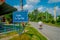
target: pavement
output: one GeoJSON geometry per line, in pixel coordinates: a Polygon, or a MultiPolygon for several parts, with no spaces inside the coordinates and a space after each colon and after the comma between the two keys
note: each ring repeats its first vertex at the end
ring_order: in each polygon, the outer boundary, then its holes
{"type": "Polygon", "coordinates": [[[47,40],[60,40],[60,28],[51,26],[44,24],[43,25],[43,29],[41,30],[40,31],[39,26],[37,22],[30,22],[31,25],[33,25],[31,26],[35,28],[45,36],[49,39],[47,40]]]}

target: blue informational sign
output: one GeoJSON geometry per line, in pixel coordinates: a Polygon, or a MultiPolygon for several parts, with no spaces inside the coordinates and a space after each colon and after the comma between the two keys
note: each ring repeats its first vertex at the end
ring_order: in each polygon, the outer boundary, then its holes
{"type": "Polygon", "coordinates": [[[13,22],[19,22],[17,23],[22,22],[28,22],[28,11],[26,10],[22,10],[24,11],[17,11],[13,13],[13,22]]]}

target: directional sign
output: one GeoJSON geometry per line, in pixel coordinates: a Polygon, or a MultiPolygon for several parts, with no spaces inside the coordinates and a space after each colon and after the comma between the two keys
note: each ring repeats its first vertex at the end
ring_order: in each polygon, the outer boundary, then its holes
{"type": "Polygon", "coordinates": [[[28,22],[28,11],[24,11],[26,10],[22,11],[17,11],[13,13],[13,22],[19,22],[17,23],[22,22],[28,22]]]}

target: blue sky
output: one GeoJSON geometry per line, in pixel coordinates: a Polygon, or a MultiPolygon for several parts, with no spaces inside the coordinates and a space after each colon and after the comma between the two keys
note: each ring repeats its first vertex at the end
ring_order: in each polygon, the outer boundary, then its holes
{"type": "MultiPolygon", "coordinates": [[[[57,15],[59,15],[60,13],[60,0],[23,0],[24,7],[23,5],[24,9],[30,10],[28,11],[30,12],[37,8],[39,11],[43,11],[43,12],[47,10],[48,8],[48,10],[52,15],[54,12],[54,7],[56,7],[57,15]]],[[[6,4],[7,3],[10,5],[16,7],[19,11],[20,9],[20,0],[6,0],[6,4]]]]}

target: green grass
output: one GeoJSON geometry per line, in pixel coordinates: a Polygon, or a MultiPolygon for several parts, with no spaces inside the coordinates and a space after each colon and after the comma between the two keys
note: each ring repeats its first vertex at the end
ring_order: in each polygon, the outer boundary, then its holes
{"type": "Polygon", "coordinates": [[[47,40],[47,38],[46,38],[41,34],[34,28],[29,26],[28,28],[28,25],[25,29],[25,30],[29,30],[28,31],[24,33],[19,36],[16,36],[9,40],[47,40]]]}
{"type": "Polygon", "coordinates": [[[0,39],[3,38],[10,36],[17,34],[17,32],[16,31],[12,31],[12,32],[7,33],[0,36],[0,39]]]}
{"type": "MultiPolygon", "coordinates": [[[[27,27],[24,29],[29,31],[25,32],[19,36],[16,36],[9,40],[47,40],[47,38],[46,38],[35,29],[36,28],[31,27],[31,25],[29,24],[25,26],[27,27]]],[[[5,34],[3,35],[5,36],[0,36],[0,39],[3,38],[15,35],[18,33],[15,31],[13,31],[5,34]]]]}
{"type": "Polygon", "coordinates": [[[56,24],[48,23],[44,23],[51,26],[58,27],[60,28],[60,24],[54,23],[56,24]]]}

